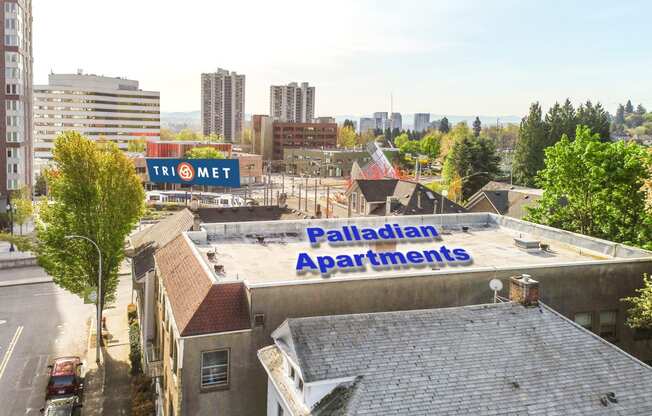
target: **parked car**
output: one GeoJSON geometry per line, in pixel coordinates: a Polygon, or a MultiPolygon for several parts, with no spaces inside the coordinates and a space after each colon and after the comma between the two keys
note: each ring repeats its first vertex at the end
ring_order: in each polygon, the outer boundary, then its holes
{"type": "Polygon", "coordinates": [[[47,366],[50,370],[46,393],[46,400],[52,397],[74,395],[80,397],[83,389],[83,380],[81,376],[81,369],[82,363],[80,358],[75,356],[70,357],[64,357],[56,358],[51,366],[47,366]]]}
{"type": "Polygon", "coordinates": [[[77,396],[69,396],[67,397],[58,398],[52,399],[47,401],[44,408],[40,409],[44,416],[70,416],[77,415],[80,413],[79,409],[83,406],[80,402],[80,398],[77,396]]]}

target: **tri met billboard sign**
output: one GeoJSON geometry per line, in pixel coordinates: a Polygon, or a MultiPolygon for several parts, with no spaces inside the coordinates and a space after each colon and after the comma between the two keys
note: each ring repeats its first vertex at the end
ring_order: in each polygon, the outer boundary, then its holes
{"type": "Polygon", "coordinates": [[[156,183],[176,183],[190,185],[201,185],[227,187],[240,187],[240,182],[239,161],[235,159],[181,159],[159,158],[146,158],[149,181],[156,183]]]}

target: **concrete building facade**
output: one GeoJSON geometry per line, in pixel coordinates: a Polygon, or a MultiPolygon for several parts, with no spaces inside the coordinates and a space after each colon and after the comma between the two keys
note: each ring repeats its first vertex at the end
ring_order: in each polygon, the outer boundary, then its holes
{"type": "Polygon", "coordinates": [[[430,113],[416,113],[414,116],[414,130],[418,132],[422,132],[427,130],[430,126],[430,113]]]}
{"type": "MultiPolygon", "coordinates": [[[[148,341],[159,349],[161,359],[145,365],[160,366],[161,396],[165,415],[266,415],[267,375],[257,359],[257,351],[272,344],[271,333],[288,318],[396,311],[463,306],[490,302],[494,295],[488,285],[492,278],[507,283],[511,276],[527,273],[542,284],[541,301],[563,315],[643,361],[652,360],[649,344],[651,334],[641,333],[625,326],[628,305],[620,300],[633,294],[643,283],[643,275],[652,265],[651,252],[493,214],[448,214],[394,217],[206,224],[195,223],[192,231],[182,233],[155,252],[152,273],[150,307],[138,312],[153,324],[148,341]],[[311,244],[306,230],[312,228],[340,232],[353,225],[361,229],[436,227],[438,237],[416,241],[390,240],[335,244],[311,244]],[[353,271],[338,257],[341,269],[327,267],[327,271],[296,271],[303,254],[325,266],[327,257],[349,256],[365,251],[389,259],[378,268],[367,262],[353,271]],[[425,264],[405,265],[400,259],[433,249],[442,252],[446,248],[463,248],[470,258],[451,264],[431,259],[425,264]]],[[[508,296],[505,288],[499,295],[508,296]]]]}
{"type": "Polygon", "coordinates": [[[375,120],[375,129],[379,129],[384,130],[389,127],[389,121],[388,112],[376,112],[372,115],[375,120]]]}
{"type": "Polygon", "coordinates": [[[376,122],[375,118],[360,118],[359,127],[359,132],[362,134],[366,133],[371,130],[372,131],[376,129],[376,122]]]}
{"type": "Polygon", "coordinates": [[[390,121],[390,127],[392,130],[397,129],[400,131],[403,129],[401,112],[399,113],[393,112],[395,113],[391,113],[390,121]]]}
{"type": "Polygon", "coordinates": [[[221,136],[228,142],[237,142],[241,140],[244,123],[245,111],[245,75],[219,68],[215,73],[202,73],[201,78],[201,109],[202,131],[204,135],[217,134],[221,136]]]}
{"type": "Polygon", "coordinates": [[[34,156],[39,167],[51,161],[54,141],[59,134],[66,131],[76,131],[92,140],[100,139],[115,142],[122,150],[127,150],[129,141],[139,139],[158,140],[160,136],[160,93],[156,91],[144,91],[139,88],[139,81],[121,78],[84,74],[81,70],[74,74],[50,74],[48,84],[34,86],[34,129],[35,143],[34,156]]]}
{"type": "Polygon", "coordinates": [[[288,122],[307,123],[312,122],[314,118],[315,108],[315,87],[306,82],[300,84],[293,82],[286,85],[274,85],[270,87],[270,115],[274,121],[288,122]]]}
{"type": "Polygon", "coordinates": [[[4,86],[1,93],[3,104],[0,108],[1,115],[0,132],[2,139],[0,146],[0,200],[3,212],[9,191],[18,190],[24,186],[31,188],[33,180],[33,112],[32,108],[33,80],[32,66],[33,62],[32,49],[32,0],[1,0],[1,5],[3,38],[1,58],[4,70],[2,77],[4,86]]]}

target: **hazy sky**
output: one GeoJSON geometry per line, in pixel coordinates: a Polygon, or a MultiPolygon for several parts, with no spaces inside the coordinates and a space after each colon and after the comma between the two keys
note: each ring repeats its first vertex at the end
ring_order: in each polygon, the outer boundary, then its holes
{"type": "Polygon", "coordinates": [[[540,100],[545,107],[568,96],[575,102],[588,99],[601,102],[610,110],[628,98],[652,108],[652,48],[651,1],[544,0],[464,1],[415,0],[389,1],[327,0],[323,1],[169,0],[37,0],[33,1],[34,24],[34,83],[46,83],[48,72],[75,72],[79,67],[90,73],[139,79],[142,89],[161,90],[162,111],[188,111],[200,109],[200,74],[220,67],[246,74],[246,113],[268,113],[269,85],[305,80],[316,86],[316,115],[364,114],[389,110],[389,95],[393,93],[395,111],[463,115],[523,115],[532,101],[540,100]]]}

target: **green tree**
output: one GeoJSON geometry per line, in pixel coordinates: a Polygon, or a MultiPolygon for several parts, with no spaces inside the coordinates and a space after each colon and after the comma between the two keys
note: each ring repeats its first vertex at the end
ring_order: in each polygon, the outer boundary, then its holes
{"type": "Polygon", "coordinates": [[[499,165],[500,159],[495,150],[495,145],[491,139],[481,136],[476,138],[473,134],[469,134],[455,142],[444,163],[443,174],[445,180],[452,185],[457,180],[457,185],[462,187],[462,199],[466,200],[490,180],[494,179],[500,172],[499,165]]]}
{"type": "Polygon", "coordinates": [[[34,192],[36,196],[43,196],[47,195],[47,186],[45,169],[44,169],[36,175],[34,187],[34,192]]]}
{"type": "Polygon", "coordinates": [[[583,125],[588,127],[593,133],[598,134],[602,141],[610,141],[610,125],[609,116],[605,110],[602,107],[600,103],[594,105],[589,101],[588,101],[577,109],[577,116],[576,125],[583,125]]]}
{"type": "Polygon", "coordinates": [[[343,123],[342,127],[349,127],[354,130],[355,130],[355,126],[353,121],[348,119],[345,119],[343,123]]]}
{"type": "Polygon", "coordinates": [[[338,147],[342,147],[347,148],[355,146],[356,142],[356,133],[354,129],[350,126],[346,126],[338,129],[338,134],[337,141],[338,147]]]}
{"type": "Polygon", "coordinates": [[[627,325],[633,328],[652,328],[652,279],[649,275],[645,275],[643,288],[637,289],[638,296],[625,298],[624,301],[629,302],[632,306],[628,311],[627,325]]]}
{"type": "Polygon", "coordinates": [[[557,101],[549,110],[545,117],[545,122],[548,126],[547,133],[547,137],[546,146],[554,145],[565,134],[566,126],[565,127],[566,122],[565,115],[560,104],[557,101]]]}
{"type": "Polygon", "coordinates": [[[200,139],[200,135],[196,132],[190,129],[184,129],[175,135],[174,140],[187,141],[196,141],[200,139]]]}
{"type": "Polygon", "coordinates": [[[138,153],[142,153],[145,151],[146,147],[146,143],[144,139],[132,139],[128,141],[127,148],[128,152],[138,153]]]}
{"type": "Polygon", "coordinates": [[[443,133],[448,133],[450,130],[449,119],[448,121],[447,117],[443,117],[440,121],[439,127],[439,131],[443,133]]]}
{"type": "Polygon", "coordinates": [[[646,114],[646,110],[642,104],[639,104],[636,109],[636,113],[642,116],[646,114]]]}
{"type": "Polygon", "coordinates": [[[420,149],[422,154],[427,155],[431,159],[437,159],[439,156],[441,148],[441,142],[442,134],[438,132],[428,132],[420,141],[420,149]]]}
{"type": "Polygon", "coordinates": [[[619,103],[619,105],[616,112],[615,121],[614,119],[615,124],[620,125],[624,124],[625,120],[625,109],[623,105],[619,103]]]}
{"type": "Polygon", "coordinates": [[[163,140],[176,140],[176,133],[170,129],[168,128],[161,128],[160,131],[160,139],[163,140]]]}
{"type": "Polygon", "coordinates": [[[102,254],[102,296],[97,305],[101,308],[114,299],[118,280],[117,272],[124,257],[124,242],[143,212],[144,208],[144,191],[131,160],[113,143],[97,144],[75,132],[66,132],[57,137],[53,151],[54,168],[48,175],[49,191],[53,201],[43,201],[39,208],[39,221],[37,225],[37,253],[40,265],[52,276],[56,284],[81,297],[88,289],[97,289],[98,257],[95,247],[83,240],[66,240],[66,235],[80,235],[97,242],[102,254]]]}
{"type": "Polygon", "coordinates": [[[475,136],[478,137],[480,134],[482,130],[482,124],[480,119],[477,116],[473,123],[473,131],[475,136]]]}
{"type": "Polygon", "coordinates": [[[539,172],[537,182],[544,190],[544,195],[535,208],[533,208],[526,219],[542,224],[621,243],[642,246],[649,245],[652,240],[652,223],[650,215],[645,211],[645,192],[642,188],[650,168],[651,156],[643,147],[633,143],[617,142],[601,142],[598,134],[592,134],[588,127],[578,126],[574,142],[564,135],[561,141],[546,150],[545,169],[539,172]]]}
{"type": "Polygon", "coordinates": [[[213,147],[209,146],[202,146],[200,147],[195,147],[191,149],[186,152],[185,157],[189,159],[225,159],[225,155],[221,152],[213,147]]]}
{"type": "Polygon", "coordinates": [[[631,100],[628,100],[625,106],[625,112],[626,114],[630,114],[634,112],[634,108],[632,103],[631,100]]]}
{"type": "Polygon", "coordinates": [[[539,103],[536,102],[531,105],[529,114],[521,122],[519,133],[519,140],[516,146],[513,164],[513,178],[516,183],[526,186],[534,186],[537,172],[544,167],[544,150],[548,143],[548,129],[546,124],[542,119],[542,112],[539,103]]]}
{"type": "Polygon", "coordinates": [[[574,139],[576,131],[577,123],[576,112],[569,98],[567,98],[561,108],[560,116],[561,118],[561,135],[555,139],[555,143],[561,138],[563,134],[566,134],[569,138],[574,139]]]}
{"type": "Polygon", "coordinates": [[[33,215],[33,203],[29,191],[26,186],[17,191],[12,193],[11,203],[13,207],[13,220],[14,224],[18,224],[20,227],[20,235],[23,235],[23,225],[26,224],[33,215]]]}

